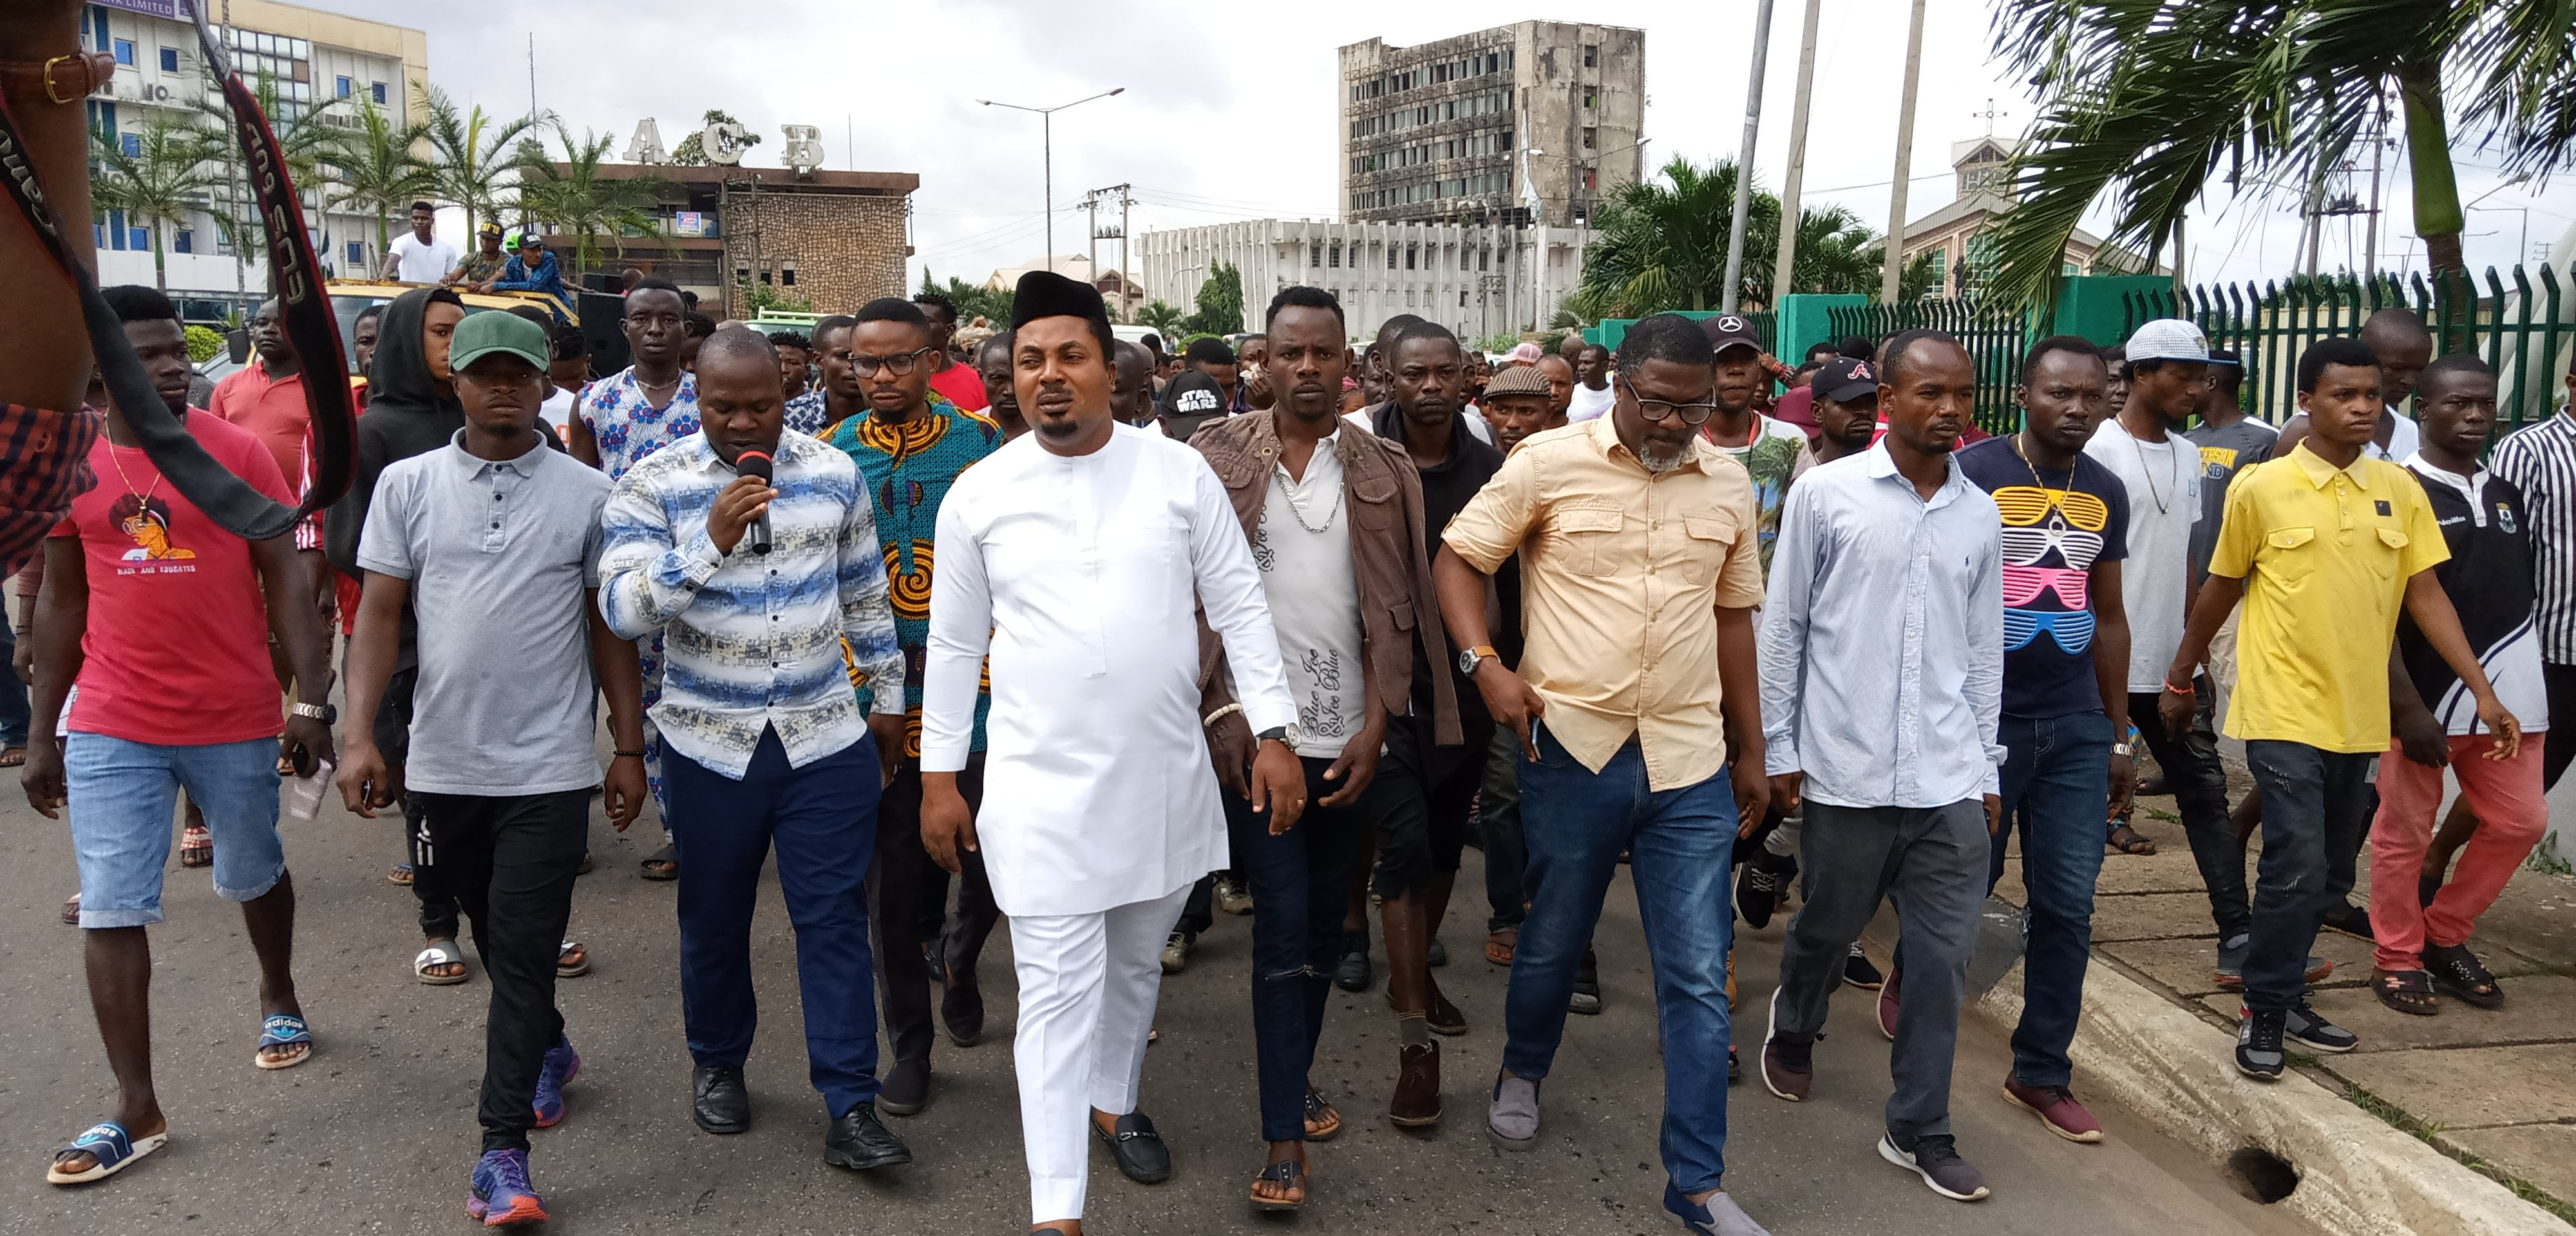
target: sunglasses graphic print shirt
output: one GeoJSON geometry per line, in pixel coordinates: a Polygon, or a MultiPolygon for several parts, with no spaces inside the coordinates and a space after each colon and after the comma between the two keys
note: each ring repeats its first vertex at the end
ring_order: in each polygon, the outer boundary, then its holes
{"type": "Polygon", "coordinates": [[[2002,523],[2005,658],[2001,710],[2012,717],[2041,718],[2089,712],[2102,707],[2091,652],[2096,625],[2088,573],[2096,563],[2124,559],[2128,518],[2126,486],[2099,462],[2078,454],[2072,472],[2031,465],[2016,449],[2018,435],[1989,439],[1959,450],[1955,459],[1962,473],[1994,498],[2002,523]]]}

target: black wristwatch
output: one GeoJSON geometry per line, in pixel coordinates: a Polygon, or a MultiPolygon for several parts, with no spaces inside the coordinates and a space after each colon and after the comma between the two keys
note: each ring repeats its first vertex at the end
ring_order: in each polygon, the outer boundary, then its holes
{"type": "Polygon", "coordinates": [[[1275,727],[1260,732],[1255,737],[1261,741],[1278,741],[1294,749],[1299,744],[1302,737],[1298,725],[1292,724],[1275,727]]]}

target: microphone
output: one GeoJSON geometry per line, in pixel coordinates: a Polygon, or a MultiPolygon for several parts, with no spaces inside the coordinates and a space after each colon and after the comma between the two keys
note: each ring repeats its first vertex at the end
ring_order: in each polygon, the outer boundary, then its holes
{"type": "MultiPolygon", "coordinates": [[[[769,453],[753,450],[745,450],[738,455],[735,464],[738,475],[756,477],[766,485],[774,479],[773,462],[769,453]]],[[[768,511],[764,509],[753,521],[749,530],[750,550],[757,555],[767,555],[772,549],[771,523],[768,511]]]]}

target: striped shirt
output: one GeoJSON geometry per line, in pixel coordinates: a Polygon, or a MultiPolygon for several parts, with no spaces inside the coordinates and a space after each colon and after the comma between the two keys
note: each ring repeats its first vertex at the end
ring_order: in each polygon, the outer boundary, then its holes
{"type": "Polygon", "coordinates": [[[2488,467],[2518,489],[2524,497],[2532,529],[2538,596],[2536,617],[2544,660],[2553,664],[2576,664],[2576,417],[2565,407],[2558,413],[2515,432],[2494,446],[2488,467]]]}
{"type": "Polygon", "coordinates": [[[742,778],[765,729],[775,729],[792,767],[802,767],[846,748],[865,734],[865,719],[844,668],[843,640],[879,711],[900,714],[905,706],[904,675],[870,498],[850,457],[806,435],[785,430],[776,451],[771,554],[754,555],[748,533],[729,555],[715,549],[705,527],[717,495],[738,477],[699,433],[645,457],[616,484],[603,513],[600,606],[611,629],[627,639],[664,631],[667,657],[662,696],[649,712],[668,747],[724,777],[742,778]]]}

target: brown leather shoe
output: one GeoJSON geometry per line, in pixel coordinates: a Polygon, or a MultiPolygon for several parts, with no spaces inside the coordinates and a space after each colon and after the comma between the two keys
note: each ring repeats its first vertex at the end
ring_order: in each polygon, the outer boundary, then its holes
{"type": "Polygon", "coordinates": [[[1435,1034],[1446,1036],[1464,1035],[1468,1030],[1468,1022],[1463,1013],[1434,986],[1427,1008],[1427,1027],[1435,1034]]]}
{"type": "Polygon", "coordinates": [[[1400,1075],[1388,1113],[1391,1123],[1406,1128],[1431,1126],[1441,1121],[1442,1110],[1438,1043],[1434,1041],[1417,1047],[1400,1047],[1400,1075]]]}

